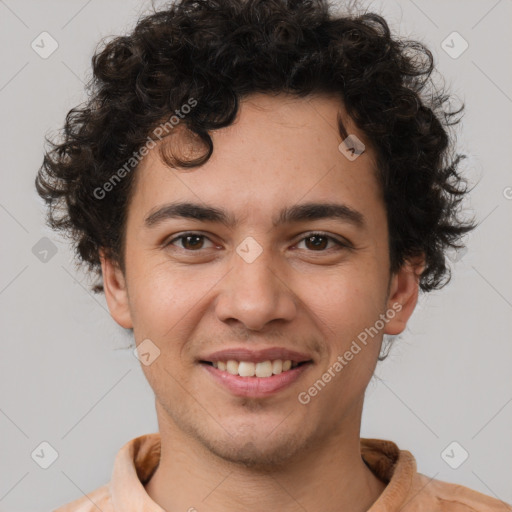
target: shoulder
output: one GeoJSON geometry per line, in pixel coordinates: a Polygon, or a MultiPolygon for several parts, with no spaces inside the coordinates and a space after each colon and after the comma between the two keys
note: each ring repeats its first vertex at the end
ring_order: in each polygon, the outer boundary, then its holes
{"type": "Polygon", "coordinates": [[[53,512],[98,512],[99,509],[103,512],[113,512],[110,490],[109,485],[111,484],[105,484],[105,485],[82,497],[74,501],[55,509],[53,512]]]}
{"type": "Polygon", "coordinates": [[[423,510],[428,503],[429,510],[438,510],[441,512],[512,512],[512,506],[498,499],[476,491],[461,485],[434,479],[417,472],[414,484],[417,492],[415,496],[411,496],[409,505],[411,505],[410,511],[423,510]]]}

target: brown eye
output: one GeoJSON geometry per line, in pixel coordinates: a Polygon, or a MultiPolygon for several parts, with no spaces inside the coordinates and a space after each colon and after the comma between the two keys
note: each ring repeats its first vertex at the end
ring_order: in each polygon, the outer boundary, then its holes
{"type": "Polygon", "coordinates": [[[311,233],[306,237],[301,240],[301,242],[304,241],[307,249],[316,252],[324,252],[327,248],[329,241],[332,241],[338,248],[345,247],[349,246],[332,237],[323,233],[311,233]]]}
{"type": "Polygon", "coordinates": [[[320,249],[325,249],[328,244],[328,240],[327,237],[316,235],[314,235],[309,237],[305,238],[305,242],[307,247],[309,248],[320,249]],[[310,244],[312,245],[307,245],[310,244]]]}
{"type": "Polygon", "coordinates": [[[198,235],[190,235],[182,237],[183,241],[183,244],[184,248],[189,249],[194,249],[201,248],[203,244],[204,241],[202,236],[198,235]]]}
{"type": "Polygon", "coordinates": [[[209,239],[204,235],[196,233],[185,233],[169,241],[166,246],[170,245],[174,245],[174,242],[181,240],[181,248],[179,245],[178,247],[185,250],[193,252],[198,250],[204,248],[204,241],[209,239]]]}

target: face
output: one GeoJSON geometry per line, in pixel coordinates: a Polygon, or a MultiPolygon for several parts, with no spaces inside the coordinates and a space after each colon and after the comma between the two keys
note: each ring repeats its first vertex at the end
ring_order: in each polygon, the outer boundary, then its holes
{"type": "MultiPolygon", "coordinates": [[[[137,181],[127,216],[125,275],[111,262],[102,258],[105,293],[112,316],[122,327],[133,328],[136,345],[146,340],[150,361],[161,351],[153,363],[141,366],[155,394],[160,427],[181,433],[194,446],[228,460],[251,466],[287,464],[308,448],[324,445],[344,432],[358,432],[364,393],[375,368],[383,335],[402,332],[417,300],[418,280],[411,265],[390,276],[386,211],[375,176],[373,153],[363,134],[349,120],[336,98],[321,96],[300,99],[284,95],[273,97],[257,94],[243,101],[235,124],[211,133],[215,152],[205,165],[191,170],[171,169],[160,160],[154,148],[137,169],[137,181]],[[231,362],[224,371],[222,361],[235,360],[251,363],[280,360],[304,361],[297,367],[269,377],[235,376],[236,364],[231,362]],[[353,161],[340,152],[336,116],[340,111],[347,131],[366,143],[366,151],[353,161]],[[160,209],[179,202],[215,210],[201,216],[198,208],[160,209]]],[[[239,371],[257,372],[279,371],[280,363],[240,364],[239,371]]],[[[179,144],[180,136],[175,134],[167,143],[179,144]]]]}

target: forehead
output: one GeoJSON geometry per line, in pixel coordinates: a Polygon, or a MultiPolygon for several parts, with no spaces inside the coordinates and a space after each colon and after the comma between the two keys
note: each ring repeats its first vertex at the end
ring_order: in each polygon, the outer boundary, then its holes
{"type": "MultiPolygon", "coordinates": [[[[338,127],[338,115],[340,114],[347,133],[364,140],[364,136],[354,125],[346,114],[340,101],[333,97],[325,96],[298,98],[285,95],[271,96],[258,94],[249,97],[241,103],[237,118],[231,126],[210,132],[214,149],[210,159],[203,165],[190,169],[171,168],[162,161],[156,148],[151,150],[139,166],[129,216],[136,215],[138,224],[147,224],[146,219],[167,204],[177,202],[208,206],[224,211],[226,220],[233,224],[239,219],[254,219],[264,215],[271,226],[284,216],[297,215],[297,208],[294,212],[289,208],[300,203],[341,203],[347,206],[346,211],[366,209],[381,201],[380,191],[375,178],[373,153],[367,143],[364,153],[351,162],[338,148],[342,139],[338,127]]],[[[168,149],[181,155],[182,139],[180,133],[176,132],[162,141],[168,149]]]]}

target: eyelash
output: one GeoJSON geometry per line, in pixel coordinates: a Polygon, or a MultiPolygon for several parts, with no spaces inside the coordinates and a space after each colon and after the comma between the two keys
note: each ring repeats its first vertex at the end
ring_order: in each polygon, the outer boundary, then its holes
{"type": "MultiPolygon", "coordinates": [[[[315,237],[319,237],[326,238],[334,243],[338,246],[335,250],[349,249],[353,248],[347,243],[341,242],[341,241],[325,233],[321,232],[310,232],[312,233],[307,233],[304,237],[300,239],[298,243],[303,241],[308,238],[315,237]]],[[[172,239],[165,243],[164,246],[165,247],[172,245],[175,241],[183,239],[189,236],[196,236],[204,238],[210,240],[207,236],[201,233],[195,232],[185,232],[179,236],[172,239]]],[[[189,250],[182,247],[178,248],[191,253],[198,252],[202,249],[194,250],[189,250]]],[[[328,249],[317,251],[311,250],[307,252],[327,252],[330,250],[328,249]]]]}

